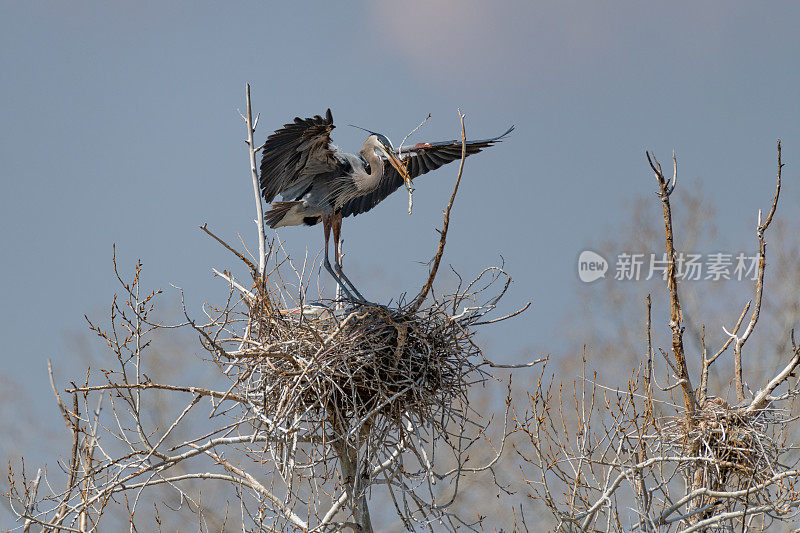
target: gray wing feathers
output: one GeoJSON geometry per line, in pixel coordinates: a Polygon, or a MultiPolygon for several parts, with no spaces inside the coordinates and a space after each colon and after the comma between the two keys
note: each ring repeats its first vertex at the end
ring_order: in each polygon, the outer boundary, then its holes
{"type": "Polygon", "coordinates": [[[293,123],[289,123],[269,136],[262,149],[262,156],[260,168],[260,188],[266,201],[271,202],[277,194],[301,187],[318,175],[337,172],[339,163],[331,147],[330,133],[334,128],[331,112],[328,108],[325,117],[317,116],[305,119],[295,118],[293,123]]]}
{"type": "MultiPolygon", "coordinates": [[[[407,169],[412,179],[461,158],[462,144],[460,140],[432,143],[420,143],[414,146],[401,150],[407,165],[407,169]]],[[[345,203],[342,209],[343,216],[354,216],[368,211],[404,184],[403,180],[394,168],[387,165],[385,172],[377,188],[368,194],[354,198],[345,203]]],[[[466,142],[466,156],[473,155],[500,141],[514,129],[513,125],[503,134],[493,138],[466,142]]]]}

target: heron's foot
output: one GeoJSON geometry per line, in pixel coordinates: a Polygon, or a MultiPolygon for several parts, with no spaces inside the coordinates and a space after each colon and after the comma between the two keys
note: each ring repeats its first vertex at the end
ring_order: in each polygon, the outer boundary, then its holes
{"type": "Polygon", "coordinates": [[[342,291],[344,298],[339,300],[343,303],[347,303],[370,307],[380,307],[388,310],[388,306],[372,302],[366,299],[344,273],[340,265],[332,267],[329,262],[323,262],[325,267],[334,279],[342,291]]]}
{"type": "Polygon", "coordinates": [[[364,298],[359,295],[353,295],[346,289],[342,286],[343,297],[338,300],[345,303],[349,303],[355,305],[367,307],[379,307],[388,309],[385,305],[372,302],[364,298]]]}
{"type": "Polygon", "coordinates": [[[362,297],[358,297],[361,295],[353,295],[344,287],[342,287],[343,298],[336,300],[340,302],[349,304],[354,307],[358,306],[365,307],[375,307],[382,308],[386,310],[390,309],[385,305],[370,301],[362,297]]]}

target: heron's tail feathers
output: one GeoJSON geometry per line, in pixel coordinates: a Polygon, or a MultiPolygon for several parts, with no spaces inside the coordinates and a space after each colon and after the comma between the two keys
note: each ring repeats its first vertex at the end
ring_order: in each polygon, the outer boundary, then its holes
{"type": "Polygon", "coordinates": [[[287,224],[281,224],[284,218],[288,215],[290,210],[295,206],[304,203],[301,201],[278,201],[271,204],[272,209],[265,213],[264,218],[270,228],[274,228],[287,224]]]}

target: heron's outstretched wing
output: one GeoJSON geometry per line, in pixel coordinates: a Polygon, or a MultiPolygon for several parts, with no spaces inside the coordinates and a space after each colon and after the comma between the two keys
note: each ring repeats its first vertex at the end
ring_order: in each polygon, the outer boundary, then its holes
{"type": "MultiPolygon", "coordinates": [[[[432,143],[419,143],[401,151],[401,156],[412,179],[461,158],[462,148],[461,140],[448,141],[432,143]]],[[[342,209],[343,216],[354,216],[368,211],[404,184],[403,179],[392,166],[386,165],[384,174],[377,188],[368,194],[354,198],[345,203],[342,209]]],[[[499,142],[513,130],[514,125],[500,136],[489,139],[466,141],[466,156],[476,154],[495,143],[499,142]]]]}
{"type": "Polygon", "coordinates": [[[293,123],[285,124],[283,128],[270,135],[262,148],[262,156],[260,168],[260,185],[263,197],[270,203],[276,195],[290,188],[301,185],[305,181],[310,182],[317,175],[337,172],[341,163],[335,156],[331,146],[330,133],[334,128],[331,110],[328,109],[324,118],[318,115],[312,118],[295,118],[293,123]]]}

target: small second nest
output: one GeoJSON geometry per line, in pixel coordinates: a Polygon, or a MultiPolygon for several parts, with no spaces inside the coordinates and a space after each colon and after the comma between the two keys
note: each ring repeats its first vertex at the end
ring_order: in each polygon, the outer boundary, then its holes
{"type": "Polygon", "coordinates": [[[687,431],[684,420],[675,418],[664,429],[664,433],[672,444],[681,448],[696,447],[697,455],[705,460],[701,463],[711,486],[718,491],[727,488],[739,488],[762,482],[773,474],[773,467],[779,458],[781,448],[770,433],[783,413],[766,410],[750,413],[731,407],[721,398],[712,397],[707,399],[696,412],[694,426],[687,431]]]}
{"type": "Polygon", "coordinates": [[[466,405],[466,388],[473,380],[472,373],[479,379],[483,372],[472,362],[474,349],[468,330],[447,314],[441,305],[414,312],[407,308],[391,309],[378,306],[357,306],[342,312],[318,304],[290,310],[281,309],[268,302],[263,308],[250,310],[252,347],[243,351],[238,359],[246,365],[246,378],[239,381],[239,394],[244,394],[262,411],[261,416],[274,428],[297,429],[298,422],[313,432],[324,430],[328,424],[337,425],[336,434],[343,429],[391,427],[402,425],[404,419],[414,418],[430,427],[443,429],[449,420],[455,419],[466,405]]]}

